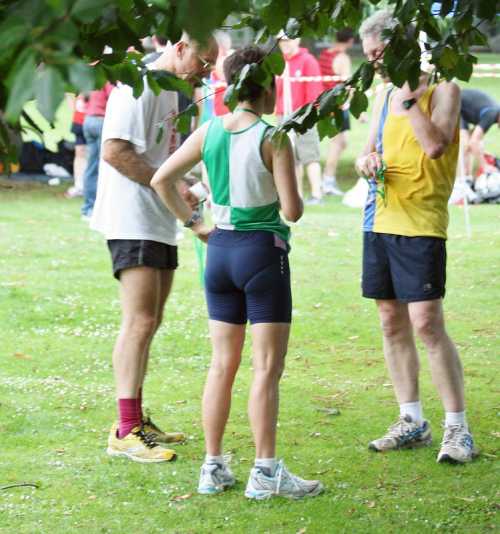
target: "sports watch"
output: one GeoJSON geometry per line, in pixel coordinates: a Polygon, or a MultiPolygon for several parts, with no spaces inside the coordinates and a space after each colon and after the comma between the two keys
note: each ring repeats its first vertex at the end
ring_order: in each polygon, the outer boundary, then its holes
{"type": "Polygon", "coordinates": [[[417,99],[415,98],[409,98],[411,99],[403,100],[402,104],[405,110],[409,110],[417,101],[417,99]]]}
{"type": "Polygon", "coordinates": [[[191,227],[202,220],[202,218],[199,212],[195,211],[194,210],[190,218],[184,223],[184,227],[189,228],[193,228],[191,227]]]}

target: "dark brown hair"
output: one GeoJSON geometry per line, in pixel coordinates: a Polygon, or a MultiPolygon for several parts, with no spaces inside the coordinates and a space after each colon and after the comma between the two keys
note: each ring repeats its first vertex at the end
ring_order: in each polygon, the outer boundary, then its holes
{"type": "MultiPolygon", "coordinates": [[[[259,63],[266,57],[266,52],[258,46],[247,46],[236,50],[224,60],[223,67],[224,74],[227,84],[237,83],[239,74],[246,64],[259,63]]],[[[247,79],[242,89],[239,94],[238,101],[248,100],[252,102],[258,99],[264,91],[264,87],[247,79]]]]}
{"type": "Polygon", "coordinates": [[[354,33],[352,29],[348,28],[345,28],[338,31],[337,30],[336,37],[336,42],[343,43],[345,43],[354,38],[354,33]]]}

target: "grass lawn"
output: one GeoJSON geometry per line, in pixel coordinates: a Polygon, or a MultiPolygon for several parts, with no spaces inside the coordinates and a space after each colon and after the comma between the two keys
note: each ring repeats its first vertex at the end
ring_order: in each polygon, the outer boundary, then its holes
{"type": "MultiPolygon", "coordinates": [[[[443,413],[423,351],[421,388],[425,414],[433,426],[434,442],[430,448],[382,455],[369,453],[366,443],[382,434],[398,413],[383,360],[380,332],[373,303],[360,297],[361,212],[344,207],[337,199],[329,199],[325,205],[308,209],[302,221],[294,227],[291,259],[294,296],[294,321],[282,388],[278,451],[292,471],[304,477],[320,477],[327,489],[323,496],[305,501],[248,502],[242,495],[253,457],[253,447],[245,410],[251,374],[249,343],[235,387],[233,408],[224,444],[239,482],[235,489],[214,498],[195,494],[203,445],[199,403],[210,356],[203,291],[200,286],[192,238],[187,232],[180,244],[180,265],[163,324],[153,346],[144,401],[161,427],[184,430],[189,436],[187,443],[176,448],[180,458],[173,464],[145,465],[108,457],[105,452],[108,430],[116,415],[110,353],[120,324],[116,282],[112,278],[107,250],[100,236],[90,231],[79,217],[79,201],[64,199],[61,188],[25,185],[14,187],[0,180],[0,438],[0,533],[116,533],[129,532],[210,533],[214,532],[283,533],[493,532],[498,529],[500,416],[498,379],[500,368],[500,207],[487,205],[471,207],[473,239],[466,239],[462,208],[451,206],[448,248],[448,290],[445,305],[449,332],[459,347],[465,370],[469,421],[482,454],[474,463],[464,466],[437,465],[435,459],[441,438],[443,413]],[[39,487],[3,487],[26,482],[39,487]]],[[[355,125],[342,166],[345,188],[353,179],[352,160],[366,136],[366,125],[355,125]]],[[[493,128],[486,140],[499,146],[498,128],[493,128]]],[[[478,80],[472,85],[480,87],[493,80],[478,80]]]]}

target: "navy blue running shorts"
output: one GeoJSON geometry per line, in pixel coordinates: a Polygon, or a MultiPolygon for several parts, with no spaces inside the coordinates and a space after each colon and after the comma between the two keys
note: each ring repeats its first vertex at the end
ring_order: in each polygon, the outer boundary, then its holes
{"type": "Polygon", "coordinates": [[[248,319],[251,324],[262,323],[290,323],[292,306],[288,252],[288,245],[276,235],[267,231],[238,231],[215,229],[211,234],[208,241],[207,261],[205,275],[205,289],[209,315],[210,319],[235,324],[246,324],[248,319]]]}
{"type": "Polygon", "coordinates": [[[364,232],[363,255],[362,294],[367,298],[389,300],[396,299],[403,302],[414,302],[431,300],[443,298],[445,294],[446,274],[446,243],[444,239],[432,237],[409,237],[389,234],[370,232],[364,232]]]}

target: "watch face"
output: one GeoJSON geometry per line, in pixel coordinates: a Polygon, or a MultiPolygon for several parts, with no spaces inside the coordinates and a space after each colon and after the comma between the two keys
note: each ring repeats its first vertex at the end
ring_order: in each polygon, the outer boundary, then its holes
{"type": "Polygon", "coordinates": [[[416,99],[414,98],[410,98],[412,99],[404,100],[403,103],[403,107],[407,110],[411,108],[416,102],[416,99]]]}

